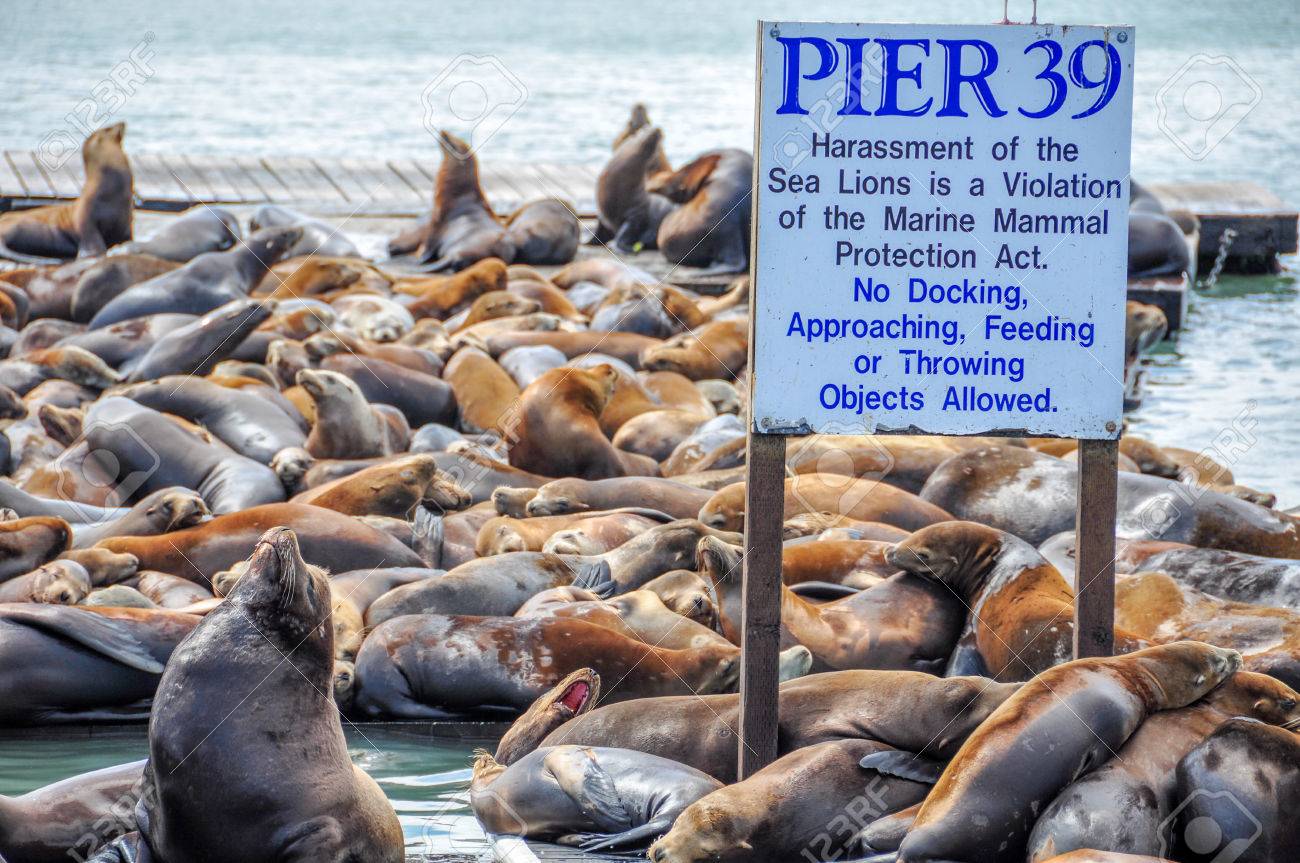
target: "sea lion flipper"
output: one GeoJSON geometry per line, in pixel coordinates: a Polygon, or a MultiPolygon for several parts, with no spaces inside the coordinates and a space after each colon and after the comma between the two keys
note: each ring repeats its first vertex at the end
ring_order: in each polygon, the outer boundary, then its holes
{"type": "Polygon", "coordinates": [[[46,266],[61,265],[67,263],[67,259],[26,254],[13,250],[0,238],[0,257],[19,263],[35,266],[46,266]]]}
{"type": "Polygon", "coordinates": [[[71,607],[27,603],[27,608],[11,605],[4,610],[3,618],[35,627],[56,636],[75,642],[135,669],[152,674],[162,674],[163,666],[140,640],[119,620],[90,611],[71,607]]]}
{"type": "Polygon", "coordinates": [[[943,677],[971,676],[992,677],[986,662],[972,639],[963,639],[954,650],[943,677]]]}
{"type": "Polygon", "coordinates": [[[618,793],[612,777],[599,763],[591,750],[584,747],[567,746],[554,749],[544,757],[545,767],[555,778],[559,786],[595,825],[612,833],[630,830],[634,825],[633,819],[618,793]]]}
{"type": "Polygon", "coordinates": [[[942,773],[944,764],[913,753],[899,750],[886,750],[867,755],[860,762],[860,767],[873,770],[883,775],[888,775],[926,784],[935,784],[942,773]]]}
{"type": "Polygon", "coordinates": [[[617,586],[612,578],[612,573],[609,563],[604,560],[597,560],[593,562],[578,564],[577,573],[572,582],[572,587],[587,590],[603,599],[613,595],[617,586]]]}
{"type": "Polygon", "coordinates": [[[432,569],[440,569],[444,534],[443,516],[437,514],[422,505],[416,509],[412,527],[413,549],[425,564],[432,569]]]}
{"type": "Polygon", "coordinates": [[[860,590],[844,585],[821,581],[807,581],[789,587],[791,592],[801,597],[814,599],[831,600],[857,595],[860,590]]]}

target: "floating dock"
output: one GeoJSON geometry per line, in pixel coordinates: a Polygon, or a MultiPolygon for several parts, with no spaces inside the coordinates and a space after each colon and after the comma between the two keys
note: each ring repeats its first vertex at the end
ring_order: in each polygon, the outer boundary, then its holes
{"type": "Polygon", "coordinates": [[[1184,210],[1197,216],[1200,223],[1199,242],[1196,255],[1202,272],[1209,271],[1219,254],[1225,254],[1223,272],[1252,274],[1276,272],[1278,255],[1297,253],[1298,246],[1297,210],[1260,185],[1248,182],[1200,182],[1196,183],[1155,183],[1146,185],[1167,210],[1184,210]]]}

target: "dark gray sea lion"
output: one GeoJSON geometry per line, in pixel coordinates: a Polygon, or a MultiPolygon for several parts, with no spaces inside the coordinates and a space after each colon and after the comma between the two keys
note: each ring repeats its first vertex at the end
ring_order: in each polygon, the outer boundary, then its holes
{"type": "Polygon", "coordinates": [[[122,516],[127,512],[127,508],[101,507],[67,500],[39,497],[26,492],[4,479],[0,479],[0,506],[14,511],[21,517],[47,516],[61,519],[73,524],[84,524],[97,523],[122,516]]]}
{"type": "Polygon", "coordinates": [[[657,246],[671,264],[706,268],[709,273],[733,273],[745,271],[748,260],[750,210],[748,198],[753,180],[753,156],[749,153],[735,148],[708,152],[653,184],[650,190],[680,204],[664,217],[658,229],[657,246]]]}
{"type": "Polygon", "coordinates": [[[550,198],[526,204],[510,216],[506,222],[506,240],[515,247],[514,263],[541,265],[562,265],[571,262],[576,254],[580,238],[580,225],[570,205],[558,199],[550,198]]]}
{"type": "Polygon", "coordinates": [[[302,446],[312,457],[357,459],[389,455],[404,450],[409,440],[409,427],[404,436],[389,420],[388,416],[378,408],[370,405],[355,382],[342,374],[326,370],[305,369],[298,372],[296,379],[312,400],[315,416],[312,429],[302,446]]]}
{"type": "Polygon", "coordinates": [[[72,524],[74,548],[88,548],[101,540],[116,536],[149,536],[193,526],[212,514],[199,493],[179,486],[157,489],[145,496],[128,510],[122,510],[120,516],[92,524],[72,524]]]}
{"type": "Polygon", "coordinates": [[[0,797],[0,855],[13,863],[63,863],[69,859],[85,859],[102,845],[136,829],[134,811],[141,792],[144,761],[140,760],[75,776],[16,797],[0,797]]]}
{"type": "Polygon", "coordinates": [[[123,253],[145,255],[179,263],[186,263],[201,254],[229,249],[242,238],[238,219],[226,210],[201,204],[193,207],[168,222],[146,240],[131,242],[122,248],[123,253]]]}
{"type": "Polygon", "coordinates": [[[197,316],[179,313],[162,313],[128,320],[99,329],[89,330],[63,338],[57,346],[70,346],[82,348],[99,357],[110,366],[120,369],[139,359],[161,338],[178,329],[197,320],[197,316]]]}
{"type": "Polygon", "coordinates": [[[250,230],[255,232],[271,227],[294,227],[302,229],[302,237],[283,255],[285,259],[312,255],[347,258],[361,258],[361,254],[355,245],[341,232],[322,221],[313,219],[288,207],[267,204],[258,208],[250,218],[250,230]]]}
{"type": "Polygon", "coordinates": [[[413,428],[431,422],[447,424],[455,420],[457,408],[454,393],[450,385],[440,378],[380,359],[344,354],[338,354],[327,358],[320,363],[323,370],[336,372],[350,378],[370,403],[392,406],[402,413],[413,428]]]}
{"type": "Polygon", "coordinates": [[[656,248],[659,225],[676,205],[662,195],[649,193],[646,189],[647,173],[662,155],[662,131],[657,127],[645,126],[620,143],[598,177],[596,199],[601,233],[612,238],[613,249],[625,254],[656,248]]]}
{"type": "Polygon", "coordinates": [[[150,757],[145,773],[145,793],[138,811],[139,829],[155,859],[166,861],[199,860],[220,847],[222,857],[255,863],[290,860],[364,860],[379,863],[402,863],[403,841],[399,820],[378,785],[351,762],[333,698],[334,646],[329,584],[322,572],[304,563],[292,530],[279,528],[267,532],[257,543],[247,571],[231,595],[205,618],[170,660],[159,684],[150,721],[150,757]],[[256,710],[239,710],[251,692],[262,692],[256,710]]]}
{"type": "Polygon", "coordinates": [[[81,149],[86,180],[78,199],[73,203],[47,206],[0,215],[0,256],[31,264],[59,263],[63,259],[102,256],[109,248],[132,239],[133,178],[128,158],[121,147],[126,125],[120,122],[93,132],[84,142],[81,149]]]}
{"type": "Polygon", "coordinates": [[[1128,234],[1128,278],[1133,279],[1153,278],[1163,276],[1178,276],[1190,270],[1190,251],[1182,230],[1176,222],[1164,215],[1144,212],[1130,212],[1128,234]]]}
{"type": "Polygon", "coordinates": [[[89,322],[90,329],[97,329],[126,320],[166,312],[202,315],[234,300],[243,299],[271,265],[282,259],[301,237],[301,228],[267,228],[252,235],[238,246],[227,251],[205,253],[177,269],[132,286],[101,308],[89,322]]]}
{"type": "Polygon", "coordinates": [[[216,364],[234,353],[249,335],[271,316],[275,307],[274,302],[245,299],[236,299],[217,308],[199,318],[160,337],[129,369],[128,382],[148,381],[169,375],[183,375],[202,376],[208,374],[216,364]]]}

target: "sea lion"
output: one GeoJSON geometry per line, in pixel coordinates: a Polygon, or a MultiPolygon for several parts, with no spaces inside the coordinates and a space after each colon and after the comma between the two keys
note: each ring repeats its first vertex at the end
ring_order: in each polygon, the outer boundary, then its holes
{"type": "Polygon", "coordinates": [[[436,460],[428,454],[414,454],[364,469],[341,479],[315,487],[294,497],[291,502],[319,506],[349,515],[383,515],[406,518],[416,506],[426,506],[440,512],[448,512],[466,508],[470,505],[470,495],[438,470],[436,460]]]}
{"type": "Polygon", "coordinates": [[[996,445],[995,439],[899,435],[816,435],[789,441],[786,467],[796,473],[817,473],[840,474],[861,479],[881,480],[915,494],[919,492],[935,469],[953,455],[983,446],[996,445]]]}
{"type": "MultiPolygon", "coordinates": [[[[911,670],[942,673],[966,621],[967,606],[947,587],[905,571],[850,596],[822,604],[809,603],[783,585],[781,589],[782,646],[801,644],[813,652],[815,672],[854,668],[911,670]]],[[[703,537],[697,547],[697,567],[712,583],[717,604],[719,631],[734,643],[740,644],[742,616],[742,549],[715,538],[703,537]]]]}
{"type": "Polygon", "coordinates": [[[414,296],[415,300],[406,307],[416,319],[431,316],[443,320],[468,307],[479,297],[492,292],[505,291],[508,285],[507,264],[499,258],[488,257],[480,260],[452,275],[409,279],[397,282],[393,289],[398,293],[414,296]]]}
{"type": "Polygon", "coordinates": [[[331,587],[335,596],[352,604],[362,616],[376,599],[391,590],[402,585],[442,576],[446,571],[434,569],[402,567],[356,570],[331,575],[331,587]]]}
{"type": "MultiPolygon", "coordinates": [[[[1067,660],[1072,655],[1074,627],[1074,592],[1057,570],[1031,546],[1010,533],[970,522],[946,522],[918,530],[885,554],[889,564],[920,577],[933,579],[954,590],[969,610],[968,620],[949,667],[951,673],[975,670],[1003,681],[1025,680],[1067,660]]],[[[1141,637],[1118,626],[1115,631],[1116,651],[1125,652],[1144,646],[1141,637]]]]}
{"type": "MultiPolygon", "coordinates": [[[[476,553],[482,557],[517,551],[552,551],[545,547],[557,533],[587,527],[594,533],[602,532],[615,535],[624,541],[655,524],[671,521],[671,517],[648,509],[628,508],[623,510],[601,511],[532,518],[501,516],[492,519],[483,525],[476,541],[476,553]]],[[[555,553],[584,554],[599,554],[609,549],[603,548],[598,551],[568,551],[555,553]]]]}
{"type": "Polygon", "coordinates": [[[400,439],[383,413],[370,405],[355,382],[341,373],[323,370],[305,369],[297,374],[296,381],[309,395],[315,407],[315,422],[305,444],[306,451],[316,458],[359,458],[386,455],[404,450],[407,441],[400,439]]]}
{"type": "Polygon", "coordinates": [[[477,157],[469,144],[444,129],[437,138],[444,155],[434,185],[433,211],[427,223],[390,241],[387,251],[394,257],[413,253],[425,272],[459,271],[485,258],[494,257],[508,262],[514,259],[516,250],[506,231],[496,218],[480,184],[477,157]]]}
{"type": "Polygon", "coordinates": [[[238,217],[226,210],[200,203],[167,222],[146,240],[127,243],[120,251],[126,254],[145,255],[178,263],[185,263],[206,252],[223,251],[235,245],[242,237],[238,217]]]}
{"type": "Polygon", "coordinates": [[[91,579],[84,567],[71,560],[55,560],[29,573],[12,578],[0,583],[0,603],[26,602],[65,605],[75,605],[87,596],[91,589],[91,579]]]}
{"type": "MultiPolygon", "coordinates": [[[[831,512],[864,521],[879,521],[911,531],[952,518],[947,512],[926,500],[883,482],[849,477],[838,474],[803,474],[786,480],[784,518],[788,519],[804,512],[831,512]]],[[[739,530],[744,524],[745,482],[730,484],[717,492],[702,506],[699,516],[701,521],[720,529],[739,530]]]]}
{"type": "Polygon", "coordinates": [[[122,376],[97,356],[82,348],[70,345],[62,345],[26,353],[20,358],[0,360],[0,383],[21,396],[26,395],[42,383],[49,380],[62,380],[98,390],[106,389],[122,381],[122,376]]]}
{"type": "Polygon", "coordinates": [[[547,198],[523,205],[505,220],[506,242],[514,248],[513,262],[524,264],[549,265],[563,265],[572,261],[577,251],[581,235],[580,225],[571,205],[556,198],[547,198]]]}
{"type": "Polygon", "coordinates": [[[753,156],[745,150],[725,149],[706,153],[666,177],[659,178],[648,189],[679,204],[664,216],[658,228],[657,245],[669,264],[704,268],[708,274],[736,273],[744,271],[748,265],[750,209],[746,202],[753,182],[753,156]]]}
{"type": "Polygon", "coordinates": [[[586,621],[560,618],[471,617],[425,614],[388,620],[375,628],[364,642],[357,661],[357,710],[368,717],[423,718],[446,716],[448,712],[492,707],[522,710],[571,672],[589,665],[606,680],[618,681],[603,693],[608,702],[666,695],[706,694],[734,689],[739,677],[739,648],[717,645],[691,650],[663,650],[586,621]]]}
{"type": "Polygon", "coordinates": [[[386,294],[394,281],[368,261],[350,257],[328,257],[314,254],[303,257],[288,257],[271,267],[252,291],[252,295],[281,300],[301,299],[320,296],[343,290],[372,290],[386,294]]]}
{"type": "Polygon", "coordinates": [[[662,195],[646,191],[646,179],[651,166],[663,169],[662,130],[657,127],[645,126],[624,139],[617,147],[597,178],[596,199],[600,235],[611,239],[613,250],[623,254],[632,254],[642,250],[656,248],[660,224],[674,208],[674,203],[662,195]]]}
{"type": "Polygon", "coordinates": [[[30,517],[43,516],[60,519],[76,525],[100,522],[117,518],[126,513],[125,509],[113,507],[101,507],[75,501],[40,497],[26,492],[4,479],[0,479],[0,507],[11,510],[20,517],[30,517]]]}
{"type": "Polygon", "coordinates": [[[319,220],[313,219],[288,207],[267,204],[257,208],[250,218],[250,230],[256,232],[273,227],[292,227],[301,231],[301,236],[283,257],[290,258],[314,255],[345,258],[362,258],[360,251],[339,229],[319,220]]]}
{"type": "Polygon", "coordinates": [[[560,368],[543,374],[522,392],[514,436],[509,441],[509,464],[532,472],[597,479],[629,475],[655,475],[658,466],[651,460],[615,449],[600,429],[599,416],[611,396],[618,372],[612,366],[601,364],[590,370],[560,368]]]}
{"type": "Polygon", "coordinates": [[[177,645],[190,633],[199,620],[192,615],[159,610],[91,608],[30,603],[0,605],[0,680],[9,696],[0,705],[0,724],[46,724],[51,722],[138,718],[148,716],[148,700],[152,696],[165,663],[177,645]]]}
{"type": "MultiPolygon", "coordinates": [[[[778,744],[781,755],[828,741],[852,739],[872,740],[932,759],[949,759],[974,730],[1020,686],[1016,684],[1000,684],[976,677],[939,678],[919,672],[851,670],[809,675],[780,684],[778,744]]],[[[599,707],[560,726],[539,743],[544,746],[564,744],[623,747],[661,756],[695,767],[725,783],[736,782],[737,730],[739,719],[739,696],[734,694],[645,699],[599,707]]]]}
{"type": "Polygon", "coordinates": [[[171,375],[204,376],[218,363],[233,354],[250,334],[273,314],[274,302],[245,299],[237,299],[216,308],[196,320],[160,337],[129,369],[128,382],[137,383],[171,375]]]}
{"type": "Polygon", "coordinates": [[[58,560],[72,562],[84,569],[92,584],[96,586],[107,585],[128,579],[135,575],[138,570],[138,560],[131,554],[120,554],[101,548],[74,548],[64,552],[58,560]]]}
{"type": "Polygon", "coordinates": [[[116,480],[109,498],[117,500],[176,486],[192,489],[200,494],[214,513],[222,514],[284,499],[283,488],[273,471],[265,465],[240,455],[218,442],[205,442],[162,414],[125,397],[101,397],[86,416],[84,439],[90,449],[90,459],[105,470],[111,480],[116,480]]]}
{"type": "Polygon", "coordinates": [[[73,203],[47,206],[0,215],[0,256],[31,264],[51,264],[69,258],[85,258],[103,255],[109,248],[132,239],[133,178],[128,158],[121,147],[127,124],[121,122],[93,131],[83,143],[81,150],[86,181],[77,200],[73,203]]]}
{"type": "Polygon", "coordinates": [[[1127,274],[1129,279],[1143,279],[1164,276],[1177,276],[1191,270],[1190,251],[1181,229],[1176,222],[1164,215],[1144,212],[1130,212],[1128,228],[1128,261],[1127,274]]]}
{"type": "Polygon", "coordinates": [[[807,853],[812,860],[832,860],[856,851],[855,833],[879,817],[919,803],[929,791],[930,784],[867,769],[863,761],[880,752],[897,753],[892,748],[871,740],[841,740],[819,744],[790,752],[740,782],[715,791],[691,804],[674,822],[670,830],[649,849],[648,856],[653,863],[691,863],[722,860],[789,862],[807,853]]]}
{"type": "Polygon", "coordinates": [[[185,488],[175,486],[160,489],[145,496],[137,503],[117,517],[87,525],[73,525],[74,547],[86,549],[103,539],[115,536],[152,536],[192,526],[212,515],[200,494],[185,488]]]}
{"type": "Polygon", "coordinates": [[[1085,848],[1125,853],[1154,855],[1173,850],[1171,845],[1162,849],[1161,828],[1177,805],[1175,767],[1192,750],[1228,719],[1240,716],[1290,729],[1300,726],[1300,695],[1280,681],[1266,675],[1240,671],[1196,703],[1182,709],[1157,712],[1148,718],[1106,764],[1083,776],[1061,792],[1035,823],[1028,846],[1030,863],[1038,863],[1068,851],[1085,848]]]}
{"type": "Polygon", "coordinates": [[[338,572],[387,566],[421,567],[422,562],[416,554],[397,540],[351,517],[319,507],[293,503],[284,503],[252,507],[226,515],[220,515],[193,527],[170,532],[160,537],[114,537],[100,541],[99,547],[136,555],[141,570],[154,570],[186,578],[205,587],[210,586],[212,576],[246,558],[262,534],[273,526],[286,526],[295,529],[308,561],[314,565],[338,572]]]}
{"type": "MultiPolygon", "coordinates": [[[[949,511],[954,518],[976,521],[1006,530],[1037,546],[1058,533],[1074,529],[1077,465],[1023,448],[998,446],[977,449],[951,457],[936,469],[921,492],[922,498],[949,511]]],[[[1145,474],[1121,473],[1118,478],[1117,535],[1129,539],[1156,539],[1275,557],[1300,558],[1300,518],[1268,509],[1210,489],[1194,488],[1179,482],[1145,474]]]]}
{"type": "Polygon", "coordinates": [[[660,344],[660,340],[634,333],[583,331],[517,331],[490,334],[485,340],[487,352],[495,357],[515,347],[544,345],[556,348],[571,360],[598,351],[616,358],[633,367],[639,366],[642,352],[660,344]]]}
{"type": "Polygon", "coordinates": [[[86,859],[103,844],[136,829],[134,809],[141,793],[144,761],[140,760],[75,776],[16,797],[0,797],[0,855],[13,863],[59,863],[69,858],[86,859]]]}
{"type": "MultiPolygon", "coordinates": [[[[1300,560],[1264,557],[1219,549],[1198,548],[1172,543],[1130,541],[1117,543],[1122,553],[1117,558],[1117,569],[1122,572],[1150,571],[1164,573],[1182,585],[1225,599],[1265,606],[1277,606],[1300,610],[1300,560]]],[[[1073,554],[1073,535],[1070,535],[1070,550],[1073,554]]]]}
{"type": "Polygon", "coordinates": [[[572,477],[548,481],[536,489],[537,493],[525,502],[526,513],[530,517],[557,515],[595,510],[604,511],[632,506],[660,511],[679,519],[694,518],[712,495],[704,490],[694,488],[673,480],[654,477],[629,477],[589,480],[572,477]]]}
{"type": "Polygon", "coordinates": [[[273,527],[257,541],[247,572],[231,595],[205,618],[168,663],[158,687],[150,722],[150,751],[140,812],[140,830],[154,856],[162,860],[200,859],[216,848],[229,857],[253,863],[292,859],[359,859],[397,863],[403,860],[403,838],[398,818],[377,784],[351,762],[333,698],[334,648],[328,580],[301,558],[293,530],[273,527]],[[266,683],[258,710],[238,711],[243,700],[266,683]],[[265,769],[250,775],[244,760],[251,758],[265,769]],[[280,733],[290,716],[295,732],[287,737],[280,733]]]}
{"type": "Polygon", "coordinates": [[[831,535],[842,538],[850,538],[861,541],[896,542],[906,538],[911,532],[884,523],[860,521],[837,514],[805,512],[786,520],[783,524],[783,540],[787,541],[817,535],[824,539],[831,535]]]}
{"type": "Polygon", "coordinates": [[[470,347],[462,348],[448,360],[443,376],[454,392],[459,411],[460,427],[468,433],[501,432],[513,424],[513,412],[520,398],[521,390],[507,372],[483,351],[470,347]]]}
{"type": "Polygon", "coordinates": [[[1206,859],[1255,861],[1270,863],[1296,859],[1300,851],[1300,833],[1294,813],[1300,801],[1300,737],[1296,733],[1246,719],[1230,719],[1177,765],[1177,797],[1186,803],[1177,813],[1175,834],[1166,838],[1166,843],[1177,859],[1206,859]],[[1208,824],[1216,829],[1210,834],[1202,828],[1208,824]]]}
{"type": "Polygon", "coordinates": [[[386,297],[369,294],[347,294],[333,298],[331,306],[342,329],[354,332],[363,339],[380,343],[394,342],[414,328],[414,317],[405,307],[386,297]]]}
{"type": "Polygon", "coordinates": [[[61,518],[46,516],[34,516],[0,521],[0,583],[32,571],[67,551],[72,537],[72,527],[61,518]]]}
{"type": "Polygon", "coordinates": [[[213,598],[212,592],[188,580],[162,573],[149,571],[141,573],[136,580],[137,589],[158,607],[179,610],[191,607],[196,603],[213,598]]]}
{"type": "Polygon", "coordinates": [[[708,418],[689,411],[674,409],[647,411],[621,425],[611,441],[616,448],[648,457],[658,462],[666,460],[682,442],[693,434],[708,418]]]}
{"type": "MultiPolygon", "coordinates": [[[[85,325],[108,302],[132,286],[174,270],[181,265],[176,262],[145,254],[129,253],[113,255],[97,260],[67,277],[75,280],[70,290],[63,288],[58,295],[44,295],[41,311],[62,313],[66,302],[66,315],[69,320],[85,325]]],[[[46,278],[57,278],[57,271],[46,278]]]]}
{"type": "Polygon", "coordinates": [[[1148,648],[1126,656],[1076,660],[1043,672],[1004,702],[961,746],[922,805],[898,852],[899,863],[951,862],[997,863],[1010,857],[1023,860],[1030,831],[1039,812],[1079,774],[1104,761],[1134,733],[1145,718],[1155,711],[1181,708],[1201,698],[1238,670],[1242,660],[1236,652],[1191,641],[1148,648]],[[1051,755],[1045,760],[1040,749],[1043,741],[1052,741],[1051,755]]]}
{"type": "Polygon", "coordinates": [[[654,578],[644,584],[640,589],[656,594],[668,609],[692,621],[715,630],[718,625],[718,613],[713,596],[712,585],[697,573],[689,570],[672,570],[654,578]]]}
{"type": "Polygon", "coordinates": [[[440,378],[383,359],[358,356],[349,353],[329,356],[319,364],[322,370],[340,373],[353,381],[371,404],[390,406],[400,413],[413,427],[432,422],[448,424],[454,421],[457,410],[455,395],[450,385],[440,378]]]}
{"type": "Polygon", "coordinates": [[[89,322],[90,330],[98,329],[127,320],[162,313],[179,313],[202,315],[230,302],[246,298],[251,288],[270,266],[283,257],[302,234],[298,228],[271,228],[258,232],[228,251],[204,253],[179,268],[131,286],[99,309],[89,322]]]}
{"type": "Polygon", "coordinates": [[[637,357],[640,367],[648,371],[671,371],[679,373],[693,380],[717,379],[734,380],[747,365],[748,337],[748,322],[741,320],[721,320],[708,323],[692,331],[678,335],[659,344],[649,346],[637,357]]]}

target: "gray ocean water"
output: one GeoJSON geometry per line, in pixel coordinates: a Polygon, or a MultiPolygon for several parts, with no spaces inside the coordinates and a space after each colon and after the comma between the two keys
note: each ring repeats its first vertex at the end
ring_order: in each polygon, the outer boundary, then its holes
{"type": "MultiPolygon", "coordinates": [[[[119,4],[3,0],[0,15],[6,50],[0,61],[0,148],[33,148],[78,128],[77,110],[123,62],[148,72],[128,99],[98,99],[97,119],[127,120],[129,151],[266,155],[430,157],[436,152],[428,124],[465,132],[490,99],[493,133],[480,147],[481,158],[601,164],[631,102],[643,100],[666,131],[669,157],[678,162],[710,147],[752,145],[753,35],[757,18],[982,23],[1001,19],[999,2],[683,2],[573,2],[392,3],[150,0],[119,4]],[[453,86],[468,72],[496,81],[490,92],[453,86]]],[[[1300,5],[1293,0],[1246,4],[1043,0],[1042,19],[1068,23],[1134,24],[1137,28],[1133,171],[1138,180],[1251,180],[1299,203],[1300,114],[1293,104],[1300,73],[1300,5]]],[[[1292,272],[1271,278],[1225,277],[1193,299],[1189,328],[1154,357],[1132,429],[1159,442],[1201,450],[1228,428],[1247,429],[1254,442],[1231,459],[1238,481],[1277,492],[1284,506],[1300,505],[1300,325],[1300,295],[1292,272]]],[[[352,741],[359,764],[375,773],[401,813],[412,847],[431,840],[439,852],[482,849],[464,809],[465,747],[386,734],[352,741]]],[[[0,743],[0,793],[11,793],[143,752],[139,741],[0,743]]],[[[1031,4],[1015,0],[1011,18],[1028,19],[1031,4]]]]}

